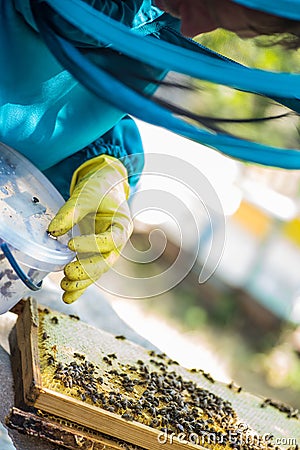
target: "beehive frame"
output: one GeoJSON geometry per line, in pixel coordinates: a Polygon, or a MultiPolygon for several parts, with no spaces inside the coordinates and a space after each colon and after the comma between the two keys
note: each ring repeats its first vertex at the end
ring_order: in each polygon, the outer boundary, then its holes
{"type": "MultiPolygon", "coordinates": [[[[77,321],[77,317],[50,312],[45,308],[38,309],[36,302],[31,300],[26,302],[17,322],[16,327],[17,344],[19,349],[22,369],[24,400],[26,404],[44,412],[72,422],[112,439],[112,445],[117,445],[115,441],[120,441],[145,449],[154,450],[163,448],[167,450],[182,450],[186,448],[204,449],[202,445],[185,444],[174,436],[171,441],[161,442],[159,438],[161,431],[136,420],[128,421],[127,418],[94,405],[90,400],[86,401],[74,397],[74,386],[67,385],[64,393],[59,379],[60,389],[45,385],[43,377],[60,358],[58,354],[61,350],[53,341],[48,344],[49,339],[48,332],[57,329],[58,322],[64,321],[64,325],[75,329],[79,328],[83,339],[87,338],[87,345],[77,342],[75,346],[62,341],[62,347],[67,359],[66,368],[76,353],[79,364],[83,354],[88,354],[91,350],[91,342],[95,339],[103,347],[98,353],[98,361],[106,374],[114,371],[115,363],[110,361],[111,369],[108,367],[107,354],[118,356],[118,365],[120,360],[126,361],[127,366],[141,361],[154,370],[159,360],[154,361],[148,351],[127,341],[121,341],[113,336],[77,321]],[[44,341],[48,345],[46,359],[40,357],[44,341]],[[49,353],[49,344],[51,349],[49,353]]],[[[261,433],[265,430],[269,433],[275,431],[280,435],[294,437],[296,442],[300,442],[300,424],[297,414],[292,415],[294,411],[279,411],[259,398],[220,383],[215,383],[213,379],[202,371],[190,371],[176,365],[174,361],[168,360],[172,370],[204,389],[212,391],[233,404],[235,409],[240,413],[239,418],[242,422],[251,424],[253,429],[261,433]],[[253,409],[252,414],[248,413],[249,408],[253,409]],[[252,426],[258,424],[262,426],[258,431],[258,426],[252,426]]],[[[213,448],[230,448],[222,446],[216,446],[213,448]]],[[[107,389],[111,388],[108,383],[107,389]]]]}

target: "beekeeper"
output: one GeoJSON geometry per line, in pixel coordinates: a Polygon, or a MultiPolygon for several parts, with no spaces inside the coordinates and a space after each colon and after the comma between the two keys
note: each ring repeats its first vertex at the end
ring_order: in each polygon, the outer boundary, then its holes
{"type": "Polygon", "coordinates": [[[300,0],[159,0],[155,2],[148,0],[1,0],[1,29],[2,37],[0,45],[1,71],[0,76],[1,110],[0,140],[26,156],[45,174],[60,191],[67,201],[49,225],[49,230],[55,237],[64,234],[76,224],[81,223],[80,234],[70,240],[69,247],[77,253],[77,259],[65,266],[65,276],[61,283],[65,303],[72,303],[115,262],[133,230],[127,201],[138,180],[143,167],[143,149],[137,127],[130,116],[134,116],[215,148],[228,155],[244,160],[290,168],[300,168],[300,158],[296,149],[279,149],[241,139],[215,130],[204,130],[180,118],[189,114],[168,102],[156,101],[154,95],[158,86],[165,87],[164,78],[169,71],[230,86],[242,90],[273,98],[298,112],[299,75],[277,74],[251,69],[238,64],[200,45],[188,38],[221,27],[235,32],[243,37],[266,34],[288,33],[289,40],[285,39],[285,44],[296,49],[299,44],[300,0]],[[93,216],[93,227],[89,229],[82,219],[93,216]]]}

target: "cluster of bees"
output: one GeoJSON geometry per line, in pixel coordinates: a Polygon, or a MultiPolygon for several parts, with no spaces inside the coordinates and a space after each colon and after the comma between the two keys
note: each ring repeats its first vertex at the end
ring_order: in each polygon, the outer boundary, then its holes
{"type": "MultiPolygon", "coordinates": [[[[74,396],[82,401],[92,404],[110,412],[118,414],[127,421],[136,421],[154,428],[162,432],[169,433],[203,436],[214,436],[214,440],[222,447],[237,449],[242,448],[237,444],[230,442],[230,436],[234,433],[243,433],[236,424],[237,416],[230,403],[206,389],[200,387],[192,381],[185,379],[172,370],[168,370],[168,365],[161,360],[156,359],[156,369],[152,371],[149,366],[139,359],[133,365],[117,363],[115,354],[108,354],[103,357],[103,361],[107,368],[103,377],[99,375],[99,368],[94,364],[86,360],[85,356],[79,353],[74,353],[74,360],[66,365],[52,360],[48,363],[55,366],[53,379],[59,381],[69,394],[74,396]]],[[[242,449],[249,450],[267,448],[265,444],[252,446],[245,444],[242,449]]]]}
{"type": "MultiPolygon", "coordinates": [[[[290,419],[291,418],[300,419],[300,413],[299,409],[296,409],[286,404],[273,400],[269,398],[267,398],[260,404],[261,408],[263,408],[269,405],[273,407],[283,413],[287,415],[285,416],[290,419]]],[[[299,448],[295,449],[298,450],[298,449],[299,448]]]]}
{"type": "MultiPolygon", "coordinates": [[[[88,361],[84,354],[75,352],[68,362],[62,363],[53,353],[46,360],[47,366],[59,391],[115,414],[130,422],[134,421],[142,423],[168,435],[172,434],[176,436],[183,433],[187,436],[196,435],[202,438],[202,445],[205,446],[205,436],[213,437],[217,448],[252,450],[265,449],[276,449],[271,442],[266,442],[262,439],[250,444],[245,443],[241,446],[238,442],[242,439],[242,434],[247,433],[247,429],[239,427],[237,415],[230,402],[217,395],[208,389],[203,388],[193,381],[184,378],[174,367],[177,363],[164,355],[151,351],[145,361],[138,359],[134,362],[125,364],[119,360],[116,353],[102,353],[102,360],[96,363],[88,361]],[[231,437],[234,433],[237,437],[237,442],[232,442],[231,437]]],[[[215,380],[206,372],[193,369],[189,372],[200,372],[203,377],[213,384],[215,380]]],[[[227,387],[239,394],[242,388],[231,383],[227,387]]],[[[57,325],[58,321],[57,317],[51,317],[50,324],[57,325]]],[[[262,406],[274,406],[268,398],[262,406]]],[[[42,340],[48,340],[48,333],[43,333],[42,340]]],[[[296,417],[293,411],[289,410],[290,417],[296,417]]],[[[116,339],[123,340],[123,336],[116,336],[116,339]]]]}
{"type": "MultiPolygon", "coordinates": [[[[5,297],[9,297],[8,298],[12,296],[11,287],[13,283],[13,281],[18,279],[18,277],[14,272],[12,269],[6,268],[2,270],[0,270],[0,292],[1,296],[5,297]]],[[[0,262],[5,260],[5,256],[3,253],[0,253],[0,262]]],[[[0,268],[2,264],[4,267],[8,264],[4,261],[4,263],[0,264],[0,268]]]]}

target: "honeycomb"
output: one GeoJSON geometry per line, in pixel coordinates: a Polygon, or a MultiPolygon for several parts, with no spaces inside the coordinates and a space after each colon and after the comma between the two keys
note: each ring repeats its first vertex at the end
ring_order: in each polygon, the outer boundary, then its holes
{"type": "MultiPolygon", "coordinates": [[[[65,315],[42,308],[39,312],[39,352],[42,386],[76,399],[81,402],[97,407],[118,415],[128,422],[133,423],[138,422],[158,430],[168,439],[174,436],[183,436],[186,441],[208,448],[221,449],[241,449],[248,450],[280,448],[273,444],[272,437],[258,434],[256,427],[251,426],[240,411],[247,411],[251,407],[254,420],[267,408],[277,410],[274,416],[270,415],[272,424],[280,422],[278,411],[293,420],[299,422],[298,412],[271,401],[262,400],[243,393],[241,388],[232,383],[227,386],[217,382],[208,374],[200,370],[187,370],[164,354],[146,350],[128,341],[121,336],[114,336],[81,322],[78,317],[65,315]]],[[[291,449],[298,449],[295,444],[291,449]]],[[[249,418],[249,412],[245,415],[249,418]]]]}

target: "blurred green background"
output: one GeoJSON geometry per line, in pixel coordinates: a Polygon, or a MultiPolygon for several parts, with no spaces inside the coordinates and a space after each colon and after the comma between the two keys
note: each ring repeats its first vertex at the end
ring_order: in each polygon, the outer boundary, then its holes
{"type": "MultiPolygon", "coordinates": [[[[290,404],[300,409],[300,320],[299,299],[300,235],[299,204],[300,180],[298,171],[287,171],[239,163],[237,176],[233,184],[241,193],[241,201],[236,210],[227,217],[228,251],[224,256],[223,268],[219,271],[205,284],[199,285],[197,277],[199,266],[190,272],[187,277],[171,290],[156,297],[140,301],[111,296],[114,307],[125,320],[164,351],[184,365],[210,370],[214,377],[227,382],[232,379],[247,390],[265,397],[271,397],[290,404]],[[238,259],[251,248],[251,263],[238,259]],[[284,215],[285,205],[289,202],[294,205],[293,213],[284,215]],[[234,270],[238,267],[244,267],[243,275],[236,281],[234,270]],[[264,193],[270,195],[263,204],[261,200],[264,193]],[[232,271],[232,277],[226,276],[232,271]]],[[[287,50],[278,45],[270,46],[268,39],[243,40],[229,32],[218,30],[199,37],[199,42],[247,66],[276,71],[297,71],[299,64],[299,52],[287,50]]],[[[198,83],[199,95],[191,106],[195,112],[208,116],[234,118],[250,118],[271,116],[285,112],[285,108],[260,96],[252,95],[204,82],[198,83]]],[[[228,125],[225,130],[247,138],[277,146],[299,147],[298,116],[292,115],[287,118],[251,125],[228,125]]],[[[166,269],[176,257],[178,249],[175,242],[171,242],[160,257],[154,263],[130,265],[126,260],[120,261],[117,269],[135,277],[149,277],[166,269]]],[[[148,233],[156,226],[136,227],[132,243],[141,250],[149,247],[148,233]]],[[[170,154],[175,151],[167,136],[164,143],[170,154]]],[[[153,130],[151,132],[149,151],[153,151],[153,130]]],[[[178,154],[185,154],[187,145],[181,145],[178,154]]],[[[220,159],[219,163],[221,168],[224,160],[220,159]]]]}
{"type": "MultiPolygon", "coordinates": [[[[267,37],[261,37],[254,39],[241,39],[232,33],[224,30],[218,30],[199,36],[198,42],[242,64],[253,68],[270,70],[276,72],[296,72],[299,65],[299,52],[292,50],[288,50],[280,45],[273,45],[271,38],[267,37]]],[[[213,116],[218,115],[229,118],[254,118],[272,116],[289,111],[286,108],[261,96],[248,94],[223,86],[201,82],[198,86],[201,92],[198,103],[194,107],[198,112],[213,116]]],[[[228,132],[232,132],[248,139],[277,146],[292,147],[299,147],[299,121],[297,116],[293,116],[286,119],[279,119],[252,125],[229,125],[223,128],[228,132]]]]}

